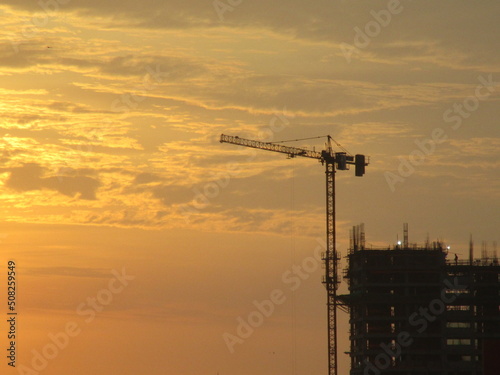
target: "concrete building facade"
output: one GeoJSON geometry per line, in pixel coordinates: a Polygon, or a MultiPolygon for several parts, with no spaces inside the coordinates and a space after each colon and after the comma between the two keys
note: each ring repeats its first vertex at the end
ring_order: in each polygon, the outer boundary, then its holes
{"type": "Polygon", "coordinates": [[[366,249],[363,234],[353,237],[348,257],[348,266],[343,274],[349,285],[349,294],[340,296],[339,301],[348,309],[350,316],[350,341],[351,375],[372,374],[415,375],[500,375],[500,269],[496,256],[474,260],[471,254],[468,260],[448,259],[448,250],[440,241],[423,246],[409,245],[407,241],[392,248],[380,249],[366,249]]]}

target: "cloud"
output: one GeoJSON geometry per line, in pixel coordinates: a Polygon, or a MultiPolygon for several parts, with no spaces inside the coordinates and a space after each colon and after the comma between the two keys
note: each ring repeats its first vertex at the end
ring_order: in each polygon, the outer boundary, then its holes
{"type": "MultiPolygon", "coordinates": [[[[110,46],[104,45],[98,50],[98,54],[89,54],[80,40],[62,37],[51,42],[54,47],[46,48],[47,41],[38,39],[26,39],[19,51],[15,51],[7,41],[0,41],[0,66],[17,70],[38,70],[45,68],[52,72],[65,71],[78,71],[96,77],[107,78],[114,80],[118,77],[134,77],[143,78],[149,74],[150,85],[160,83],[168,79],[169,82],[193,78],[207,73],[209,69],[206,63],[191,56],[181,55],[177,52],[167,50],[161,54],[132,53],[117,46],[110,46]],[[121,55],[113,56],[106,55],[114,50],[121,55]]],[[[218,70],[214,64],[214,70],[218,70]]]]}
{"type": "Polygon", "coordinates": [[[134,182],[136,184],[145,184],[153,182],[159,182],[164,180],[158,175],[151,173],[145,172],[139,174],[135,177],[134,182]]]}
{"type": "MultiPolygon", "coordinates": [[[[386,161],[398,154],[406,155],[414,148],[413,139],[442,124],[442,113],[447,107],[470,96],[477,84],[475,70],[498,67],[499,52],[484,35],[494,35],[497,29],[493,2],[474,6],[444,0],[438,3],[401,1],[405,10],[391,20],[350,65],[343,56],[339,45],[354,42],[355,27],[363,28],[388,3],[368,1],[243,1],[220,20],[212,1],[196,0],[124,0],[117,4],[111,0],[68,1],[50,14],[49,24],[39,28],[33,37],[23,37],[21,32],[35,14],[44,14],[38,3],[6,0],[0,8],[7,16],[1,22],[5,33],[0,38],[0,72],[7,88],[0,91],[0,111],[2,135],[0,158],[4,166],[2,180],[7,188],[3,200],[17,207],[45,206],[47,213],[15,213],[27,220],[146,227],[175,227],[184,223],[176,208],[191,201],[209,182],[226,182],[227,163],[236,163],[240,167],[227,186],[193,220],[199,227],[224,229],[225,221],[235,230],[264,230],[261,224],[280,232],[287,220],[264,210],[287,208],[289,198],[281,192],[290,190],[290,174],[275,154],[252,159],[246,149],[220,147],[216,135],[224,132],[256,139],[285,105],[293,119],[281,134],[273,134],[277,140],[330,134],[350,151],[373,155],[370,171],[387,167],[386,161]],[[11,37],[23,39],[18,52],[13,49],[11,37]]],[[[479,156],[457,160],[451,144],[440,147],[444,158],[429,160],[429,166],[446,169],[452,161],[472,166],[479,156]]],[[[324,203],[319,188],[299,187],[306,201],[295,205],[301,214],[324,203]]],[[[471,118],[467,133],[476,131],[474,115],[495,118],[493,94],[471,118]]],[[[486,144],[456,145],[477,154],[486,144]]],[[[313,178],[299,160],[296,173],[313,178]]],[[[481,120],[487,139],[490,124],[481,120]]],[[[321,167],[313,174],[321,176],[321,167]]]]}
{"type": "MultiPolygon", "coordinates": [[[[62,14],[70,14],[85,21],[80,26],[95,29],[96,24],[104,28],[130,29],[134,28],[191,31],[199,34],[201,30],[252,30],[253,35],[257,32],[276,32],[294,39],[314,43],[323,43],[337,46],[343,42],[352,44],[355,36],[355,26],[363,30],[366,24],[374,20],[373,14],[386,10],[388,2],[359,1],[319,0],[312,3],[299,0],[284,0],[271,2],[262,0],[246,1],[232,7],[222,15],[215,8],[212,1],[198,0],[147,0],[139,2],[132,0],[124,0],[117,4],[112,1],[88,0],[84,2],[69,1],[57,7],[57,11],[47,12],[50,17],[58,17],[62,14]]],[[[498,59],[498,52],[491,48],[491,41],[483,35],[495,35],[498,30],[496,15],[498,11],[498,5],[495,1],[488,2],[472,7],[466,2],[459,2],[448,0],[438,2],[400,0],[401,12],[392,15],[388,23],[372,41],[370,48],[377,48],[381,45],[391,42],[437,41],[443,46],[447,46],[454,51],[466,51],[467,59],[474,63],[483,60],[486,52],[489,62],[493,56],[498,59]]],[[[25,15],[45,12],[37,2],[21,2],[13,0],[4,0],[3,3],[10,6],[9,13],[21,12],[25,15]]],[[[413,55],[418,57],[420,51],[414,51],[413,55]]]]}
{"type": "Polygon", "coordinates": [[[46,177],[42,176],[48,171],[37,163],[27,163],[23,165],[24,166],[5,169],[11,173],[5,183],[7,187],[19,192],[23,192],[46,189],[53,190],[70,197],[78,196],[80,199],[89,200],[96,200],[96,191],[100,184],[98,180],[90,177],[82,176],[46,177]]]}

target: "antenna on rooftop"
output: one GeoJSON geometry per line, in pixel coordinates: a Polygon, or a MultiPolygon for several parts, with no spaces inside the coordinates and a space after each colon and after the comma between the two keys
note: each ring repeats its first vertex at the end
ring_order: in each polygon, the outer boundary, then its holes
{"type": "Polygon", "coordinates": [[[408,238],[408,223],[404,223],[403,226],[404,237],[403,238],[403,247],[404,249],[408,249],[409,245],[408,238]]]}

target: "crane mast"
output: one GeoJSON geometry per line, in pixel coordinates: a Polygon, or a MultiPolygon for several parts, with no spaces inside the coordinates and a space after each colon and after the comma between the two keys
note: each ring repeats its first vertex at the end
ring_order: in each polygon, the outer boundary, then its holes
{"type": "Polygon", "coordinates": [[[326,168],[326,230],[327,244],[326,251],[323,257],[325,264],[325,273],[323,281],[327,290],[328,340],[328,361],[329,375],[337,375],[337,308],[339,304],[337,297],[337,291],[340,280],[338,276],[338,264],[340,257],[336,250],[335,202],[335,176],[336,170],[347,170],[349,165],[355,165],[355,176],[364,176],[366,163],[365,155],[348,155],[347,152],[333,152],[331,136],[327,136],[328,140],[326,150],[319,152],[267,142],[246,139],[235,136],[230,136],[222,134],[220,140],[221,143],[227,143],[286,154],[291,158],[299,156],[316,159],[320,161],[326,168]]]}

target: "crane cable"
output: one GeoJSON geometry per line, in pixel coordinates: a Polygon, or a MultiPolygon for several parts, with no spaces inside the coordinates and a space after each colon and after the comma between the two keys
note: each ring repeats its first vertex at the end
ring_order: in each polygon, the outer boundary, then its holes
{"type": "Polygon", "coordinates": [[[327,135],[325,136],[320,136],[312,137],[297,139],[290,140],[276,141],[271,142],[273,143],[280,143],[293,142],[307,140],[322,138],[326,138],[329,136],[327,135]]]}
{"type": "Polygon", "coordinates": [[[271,143],[278,143],[295,142],[299,141],[316,139],[323,138],[330,138],[341,150],[345,152],[349,155],[353,155],[351,153],[338,142],[334,139],[328,135],[324,136],[320,136],[312,137],[297,139],[288,140],[278,141],[274,141],[271,143]]]}
{"type": "Polygon", "coordinates": [[[352,154],[335,140],[336,139],[330,138],[339,148],[348,154],[352,156],[352,154]]]}

